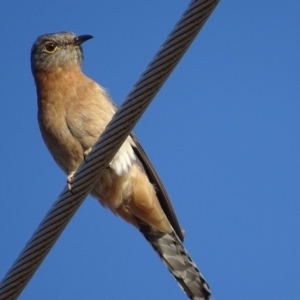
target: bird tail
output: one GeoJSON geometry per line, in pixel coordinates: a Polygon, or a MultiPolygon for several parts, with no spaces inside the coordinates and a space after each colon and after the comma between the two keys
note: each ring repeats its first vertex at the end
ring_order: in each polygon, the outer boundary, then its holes
{"type": "Polygon", "coordinates": [[[174,276],[178,283],[190,299],[195,300],[209,300],[211,295],[210,289],[208,284],[188,253],[183,244],[176,234],[175,232],[170,233],[164,233],[145,223],[139,220],[140,230],[158,254],[173,276],[174,276]]]}

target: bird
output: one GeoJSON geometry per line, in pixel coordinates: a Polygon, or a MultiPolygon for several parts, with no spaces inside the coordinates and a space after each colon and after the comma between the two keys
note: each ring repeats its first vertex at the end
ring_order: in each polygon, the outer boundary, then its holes
{"type": "MultiPolygon", "coordinates": [[[[36,86],[38,110],[38,121],[41,134],[45,144],[58,166],[66,173],[68,185],[71,190],[72,177],[103,131],[118,108],[111,99],[105,89],[82,72],[83,53],[82,44],[94,37],[90,35],[77,35],[72,32],[66,31],[56,33],[44,34],[38,37],[31,48],[31,69],[36,86]]],[[[103,206],[109,208],[112,212],[137,228],[151,245],[188,297],[194,300],[206,300],[211,299],[211,292],[208,284],[187,251],[183,244],[184,232],[180,225],[169,197],[157,173],[135,135],[131,133],[122,145],[108,166],[103,172],[90,193],[92,197],[96,198],[103,206]]]]}

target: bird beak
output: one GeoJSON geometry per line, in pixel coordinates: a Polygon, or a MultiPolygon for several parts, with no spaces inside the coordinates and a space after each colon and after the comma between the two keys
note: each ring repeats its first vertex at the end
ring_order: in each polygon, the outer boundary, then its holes
{"type": "Polygon", "coordinates": [[[75,37],[74,40],[74,45],[79,46],[77,45],[81,45],[84,42],[94,37],[91,35],[80,35],[82,36],[75,37]]]}

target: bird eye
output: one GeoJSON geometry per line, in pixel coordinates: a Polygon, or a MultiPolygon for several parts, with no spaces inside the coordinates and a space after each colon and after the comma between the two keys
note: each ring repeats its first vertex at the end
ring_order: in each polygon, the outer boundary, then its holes
{"type": "Polygon", "coordinates": [[[55,52],[57,49],[58,48],[56,44],[52,42],[49,42],[45,44],[44,50],[48,53],[50,53],[50,54],[55,52]]]}

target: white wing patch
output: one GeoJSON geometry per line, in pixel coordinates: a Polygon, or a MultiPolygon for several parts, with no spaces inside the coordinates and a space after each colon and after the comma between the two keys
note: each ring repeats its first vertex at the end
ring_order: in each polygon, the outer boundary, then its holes
{"type": "Polygon", "coordinates": [[[136,159],[136,157],[132,148],[131,143],[133,142],[130,136],[129,136],[123,144],[113,159],[110,164],[110,166],[115,172],[118,176],[120,176],[126,174],[136,159]]]}

